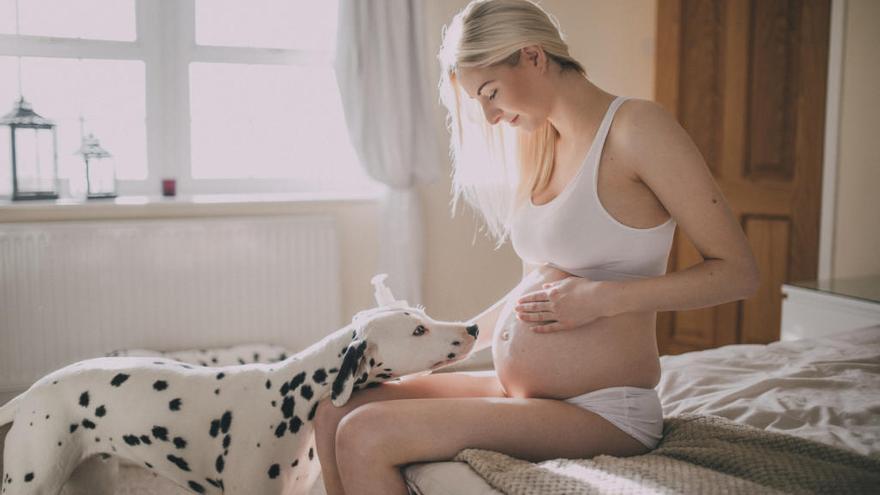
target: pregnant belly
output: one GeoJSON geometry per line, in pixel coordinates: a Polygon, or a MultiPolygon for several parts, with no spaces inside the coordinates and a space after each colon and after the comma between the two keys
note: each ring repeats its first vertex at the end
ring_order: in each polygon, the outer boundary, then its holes
{"type": "Polygon", "coordinates": [[[626,386],[653,388],[659,381],[660,372],[655,335],[656,312],[627,313],[595,320],[579,328],[551,333],[536,333],[530,329],[533,324],[520,321],[515,316],[516,299],[522,294],[538,290],[546,281],[559,279],[567,275],[557,270],[536,269],[525,277],[502,310],[493,337],[493,357],[497,374],[508,395],[518,397],[566,398],[609,387],[626,386]]]}

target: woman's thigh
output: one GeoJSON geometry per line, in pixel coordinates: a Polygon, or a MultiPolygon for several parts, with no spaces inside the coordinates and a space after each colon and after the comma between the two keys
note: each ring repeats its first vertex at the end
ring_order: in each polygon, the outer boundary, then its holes
{"type": "MultiPolygon", "coordinates": [[[[598,415],[562,401],[550,399],[527,399],[500,397],[471,397],[467,398],[440,398],[395,400],[364,405],[344,418],[337,435],[337,459],[343,460],[346,451],[366,448],[383,456],[385,462],[393,465],[448,460],[465,448],[476,448],[497,451],[525,460],[540,461],[555,458],[587,458],[602,454],[625,456],[643,454],[649,449],[598,415]]],[[[353,456],[348,461],[358,462],[359,457],[353,456]]]]}
{"type": "Polygon", "coordinates": [[[457,398],[480,397],[505,397],[504,390],[495,374],[472,374],[460,372],[448,372],[401,379],[400,381],[386,382],[380,386],[356,391],[345,405],[335,408],[328,399],[321,403],[318,410],[318,428],[328,417],[332,418],[330,422],[335,423],[353,410],[367,403],[392,400],[424,398],[457,398]]]}

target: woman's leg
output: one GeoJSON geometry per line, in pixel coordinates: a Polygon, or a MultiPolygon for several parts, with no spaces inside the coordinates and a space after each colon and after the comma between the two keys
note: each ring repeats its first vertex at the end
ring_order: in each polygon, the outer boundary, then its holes
{"type": "Polygon", "coordinates": [[[524,460],[539,461],[556,458],[587,458],[602,454],[625,456],[642,454],[648,451],[646,447],[596,414],[559,400],[544,399],[492,398],[461,398],[433,399],[409,399],[371,403],[358,408],[346,416],[339,425],[336,440],[336,457],[343,486],[347,492],[362,494],[407,494],[399,468],[409,463],[449,460],[464,448],[477,448],[501,452],[524,460]]]}
{"type": "Polygon", "coordinates": [[[337,408],[327,399],[319,404],[314,421],[317,453],[320,461],[324,485],[328,495],[336,495],[345,493],[339,475],[336,454],[336,434],[339,423],[348,413],[365,404],[372,402],[402,399],[425,398],[504,397],[504,391],[495,375],[483,376],[476,376],[460,373],[439,373],[395,382],[385,383],[379,387],[357,391],[351,397],[347,404],[337,408]]]}

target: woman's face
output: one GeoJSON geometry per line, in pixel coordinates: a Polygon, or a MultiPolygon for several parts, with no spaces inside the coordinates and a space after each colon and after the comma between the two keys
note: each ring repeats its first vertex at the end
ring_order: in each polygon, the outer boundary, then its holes
{"type": "Polygon", "coordinates": [[[460,68],[457,72],[458,83],[466,96],[476,100],[482,107],[486,120],[493,125],[505,122],[509,125],[529,131],[536,129],[546,120],[549,111],[547,99],[546,79],[540,69],[546,61],[542,50],[527,47],[522,49],[519,61],[515,66],[501,64],[486,68],[460,68]]]}

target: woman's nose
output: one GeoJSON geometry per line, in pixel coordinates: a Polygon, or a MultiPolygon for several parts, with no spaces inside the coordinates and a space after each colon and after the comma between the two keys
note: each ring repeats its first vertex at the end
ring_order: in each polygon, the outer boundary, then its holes
{"type": "Polygon", "coordinates": [[[492,107],[486,104],[482,105],[485,117],[488,123],[493,125],[498,122],[503,113],[501,110],[492,107]]]}

